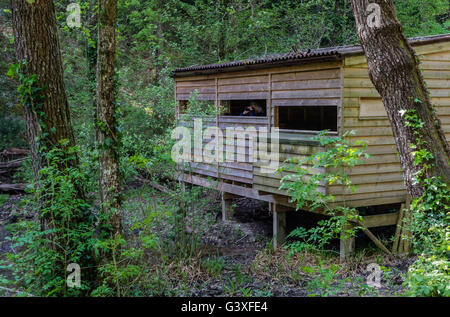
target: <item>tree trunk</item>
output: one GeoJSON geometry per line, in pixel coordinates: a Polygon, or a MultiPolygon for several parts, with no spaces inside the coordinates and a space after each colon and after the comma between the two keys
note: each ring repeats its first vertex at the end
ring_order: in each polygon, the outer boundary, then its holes
{"type": "Polygon", "coordinates": [[[99,150],[99,164],[100,168],[99,189],[103,212],[109,216],[109,222],[113,229],[113,233],[117,234],[121,232],[121,215],[119,210],[121,202],[120,191],[119,158],[118,149],[119,145],[117,113],[115,103],[115,75],[114,70],[116,47],[115,29],[117,9],[117,0],[98,0],[98,16],[99,20],[98,29],[97,74],[97,120],[96,124],[98,128],[97,139],[99,150]]]}
{"type": "Polygon", "coordinates": [[[97,54],[97,49],[98,41],[97,37],[98,33],[97,4],[96,2],[90,2],[87,11],[87,27],[89,31],[90,38],[86,38],[86,45],[87,67],[87,77],[89,84],[89,90],[92,96],[92,104],[94,127],[94,144],[98,137],[98,128],[96,124],[97,120],[97,108],[96,85],[97,54]]]}
{"type": "MultiPolygon", "coordinates": [[[[38,96],[32,96],[31,105],[24,107],[24,114],[27,126],[27,136],[29,141],[35,178],[38,179],[38,172],[41,166],[41,157],[39,153],[59,145],[59,141],[64,139],[68,140],[67,146],[74,146],[75,142],[70,117],[70,112],[64,85],[62,62],[53,1],[45,0],[37,0],[32,4],[25,0],[11,0],[14,39],[16,50],[16,56],[19,61],[26,61],[25,71],[27,75],[37,74],[36,87],[42,89],[38,96]],[[39,148],[37,142],[39,137],[39,148]]],[[[76,157],[72,163],[77,164],[76,157]]]]}
{"type": "Polygon", "coordinates": [[[421,182],[415,182],[414,178],[418,171],[422,169],[422,163],[415,167],[412,145],[417,143],[413,127],[406,127],[404,112],[413,109],[424,125],[420,132],[421,139],[426,143],[422,146],[434,155],[427,163],[433,165],[427,171],[426,177],[441,176],[445,183],[450,184],[450,147],[441,128],[440,122],[432,106],[419,66],[419,61],[414,51],[404,35],[401,25],[396,16],[395,8],[392,0],[352,0],[352,5],[357,27],[357,35],[367,58],[369,73],[372,82],[381,96],[391,124],[402,166],[404,178],[407,190],[412,198],[419,197],[423,194],[424,190],[421,182]],[[373,9],[378,5],[380,9],[380,14],[379,24],[375,23],[377,18],[377,11],[373,9]],[[372,8],[367,6],[372,3],[372,8]]]}

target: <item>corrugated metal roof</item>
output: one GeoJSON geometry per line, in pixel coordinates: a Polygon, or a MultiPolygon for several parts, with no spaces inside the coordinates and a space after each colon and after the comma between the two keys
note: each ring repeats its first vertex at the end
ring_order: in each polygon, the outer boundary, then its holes
{"type": "MultiPolygon", "coordinates": [[[[300,61],[306,61],[310,59],[314,60],[316,59],[339,58],[345,56],[363,53],[361,46],[357,45],[352,45],[348,46],[334,47],[309,50],[298,51],[294,49],[288,53],[282,54],[276,54],[244,60],[213,64],[203,65],[197,65],[175,69],[173,73],[174,76],[181,75],[180,73],[192,72],[199,73],[203,72],[226,71],[226,69],[232,70],[234,68],[246,67],[251,68],[254,66],[264,64],[275,64],[275,65],[300,61]]],[[[409,40],[412,45],[418,45],[450,40],[450,34],[443,35],[431,36],[414,38],[409,40]]]]}

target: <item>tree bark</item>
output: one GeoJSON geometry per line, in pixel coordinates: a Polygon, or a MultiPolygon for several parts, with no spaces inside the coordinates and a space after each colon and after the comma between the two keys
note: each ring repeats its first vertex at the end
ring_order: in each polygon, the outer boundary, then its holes
{"type": "Polygon", "coordinates": [[[419,67],[419,60],[404,35],[402,27],[396,16],[395,8],[392,0],[352,0],[352,5],[357,27],[357,34],[367,59],[370,79],[381,96],[391,124],[402,166],[404,179],[408,193],[412,198],[419,197],[424,193],[423,183],[414,181],[415,175],[421,170],[422,165],[415,166],[412,145],[417,143],[413,128],[406,126],[403,112],[413,109],[424,124],[420,134],[421,139],[425,142],[423,146],[434,155],[427,163],[432,165],[425,177],[440,176],[445,183],[450,184],[450,148],[433,107],[419,67]],[[381,13],[379,23],[373,23],[376,12],[367,6],[371,3],[378,5],[381,13]]]}
{"type": "MultiPolygon", "coordinates": [[[[36,0],[31,4],[25,0],[11,0],[12,16],[17,60],[26,62],[25,71],[27,75],[37,74],[37,81],[36,86],[42,90],[39,95],[32,98],[31,105],[24,107],[24,114],[27,126],[27,137],[29,142],[33,164],[34,176],[38,180],[38,172],[41,167],[41,156],[46,150],[58,145],[61,140],[68,140],[67,146],[74,146],[75,142],[65,88],[61,55],[53,1],[47,0],[36,0]]],[[[68,164],[76,165],[78,162],[76,158],[68,164]]]]}
{"type": "Polygon", "coordinates": [[[117,112],[115,102],[115,74],[114,70],[116,47],[115,29],[117,9],[117,0],[98,0],[98,7],[99,12],[97,64],[97,121],[96,123],[98,128],[97,139],[99,151],[99,164],[100,168],[99,189],[103,212],[109,216],[109,222],[113,229],[113,233],[117,234],[121,232],[121,219],[120,208],[121,202],[120,191],[119,156],[118,149],[119,145],[117,112]]]}

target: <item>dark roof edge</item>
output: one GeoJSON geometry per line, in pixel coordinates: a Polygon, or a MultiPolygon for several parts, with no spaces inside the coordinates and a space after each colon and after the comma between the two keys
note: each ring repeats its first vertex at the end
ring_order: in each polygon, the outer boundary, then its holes
{"type": "MultiPolygon", "coordinates": [[[[360,45],[350,45],[348,46],[322,48],[314,50],[303,51],[294,53],[289,53],[282,55],[272,55],[264,57],[252,59],[222,63],[203,65],[199,65],[175,69],[170,76],[174,77],[182,77],[200,75],[204,75],[245,70],[267,68],[281,66],[287,66],[297,64],[308,63],[316,61],[328,61],[339,60],[343,57],[364,54],[360,45]]],[[[450,41],[450,33],[448,34],[410,38],[409,41],[412,46],[417,46],[441,42],[450,41]]]]}
{"type": "Polygon", "coordinates": [[[247,64],[228,66],[219,67],[215,68],[195,69],[179,72],[173,72],[171,76],[179,78],[179,77],[183,77],[199,75],[205,75],[239,71],[250,70],[279,67],[280,66],[286,66],[304,64],[314,62],[321,62],[343,60],[340,54],[336,53],[335,55],[305,58],[301,59],[294,59],[278,61],[270,62],[262,62],[251,64],[247,64]]]}
{"type": "MultiPolygon", "coordinates": [[[[427,45],[430,44],[442,42],[450,41],[450,33],[448,34],[430,36],[426,36],[411,38],[408,39],[409,43],[413,46],[427,45]]],[[[354,55],[359,55],[363,54],[362,46],[358,45],[353,45],[351,46],[347,46],[339,47],[337,48],[343,57],[354,55]]]]}

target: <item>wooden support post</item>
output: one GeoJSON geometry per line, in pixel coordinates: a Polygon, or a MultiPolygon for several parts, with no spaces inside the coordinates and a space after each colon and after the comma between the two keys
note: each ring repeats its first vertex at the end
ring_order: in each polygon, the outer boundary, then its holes
{"type": "Polygon", "coordinates": [[[286,235],[286,212],[287,210],[281,206],[274,203],[273,206],[273,246],[274,250],[275,250],[283,245],[285,241],[286,235]]]}
{"type": "Polygon", "coordinates": [[[341,232],[340,245],[340,262],[343,263],[350,255],[354,250],[355,248],[355,239],[354,237],[350,237],[346,236],[349,234],[345,234],[345,231],[351,229],[353,225],[349,224],[348,224],[343,228],[343,232],[341,232]]]}
{"type": "Polygon", "coordinates": [[[403,215],[405,207],[405,204],[401,204],[401,205],[397,222],[396,232],[395,233],[393,246],[392,251],[393,254],[398,254],[399,252],[399,247],[402,229],[403,223],[403,215]]]}
{"type": "Polygon", "coordinates": [[[403,217],[403,222],[401,235],[400,242],[398,248],[398,253],[401,254],[408,254],[410,250],[411,241],[412,237],[412,232],[408,229],[411,224],[412,217],[410,207],[411,200],[409,195],[408,194],[406,200],[405,205],[405,209],[403,217]]]}
{"type": "Polygon", "coordinates": [[[222,221],[232,220],[232,214],[233,210],[232,209],[232,205],[233,199],[235,196],[225,192],[222,192],[222,221]]]}

